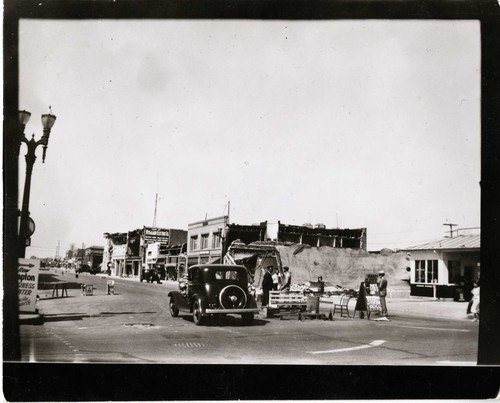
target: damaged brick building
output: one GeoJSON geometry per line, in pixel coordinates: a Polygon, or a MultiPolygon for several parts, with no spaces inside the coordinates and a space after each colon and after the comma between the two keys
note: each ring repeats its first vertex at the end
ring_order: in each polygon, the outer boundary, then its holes
{"type": "Polygon", "coordinates": [[[289,242],[306,245],[314,247],[329,246],[335,248],[345,248],[367,250],[367,233],[366,228],[354,229],[328,229],[322,224],[317,224],[313,226],[310,224],[305,224],[301,226],[283,224],[279,221],[275,224],[266,221],[259,224],[250,225],[228,224],[226,228],[225,246],[229,247],[234,240],[239,240],[247,244],[257,241],[273,241],[281,243],[289,242]]]}
{"type": "Polygon", "coordinates": [[[244,264],[247,268],[251,277],[258,283],[260,278],[259,271],[264,267],[271,265],[281,270],[284,265],[288,265],[293,271],[295,280],[308,280],[320,270],[322,275],[328,277],[336,266],[332,265],[330,254],[336,251],[351,255],[353,253],[367,256],[367,232],[366,228],[353,229],[327,228],[322,224],[287,225],[280,222],[272,223],[265,221],[258,224],[246,225],[229,223],[228,215],[211,219],[207,219],[188,225],[188,245],[187,250],[188,266],[200,263],[216,263],[221,261],[221,256],[224,263],[233,264],[244,264]],[[320,257],[328,255],[328,265],[317,264],[312,260],[308,262],[302,262],[299,267],[284,256],[291,254],[296,258],[307,253],[302,253],[304,249],[311,249],[318,250],[321,256],[315,260],[325,260],[320,257]],[[285,259],[282,264],[281,255],[285,259]]]}

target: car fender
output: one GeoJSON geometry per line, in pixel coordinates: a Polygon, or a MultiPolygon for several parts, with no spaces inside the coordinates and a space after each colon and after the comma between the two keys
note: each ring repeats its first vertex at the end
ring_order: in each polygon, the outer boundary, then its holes
{"type": "Polygon", "coordinates": [[[178,291],[172,291],[168,293],[168,297],[173,298],[175,303],[177,306],[179,310],[186,311],[190,312],[191,310],[187,300],[186,299],[182,293],[178,291]]]}

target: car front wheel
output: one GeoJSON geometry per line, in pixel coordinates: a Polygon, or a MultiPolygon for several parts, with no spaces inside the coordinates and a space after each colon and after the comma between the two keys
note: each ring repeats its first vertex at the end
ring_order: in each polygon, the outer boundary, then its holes
{"type": "Polygon", "coordinates": [[[169,304],[170,312],[172,317],[178,317],[179,313],[179,310],[177,306],[173,297],[171,297],[170,300],[169,304]]]}
{"type": "Polygon", "coordinates": [[[193,305],[193,320],[196,325],[201,325],[203,321],[203,318],[201,308],[199,301],[195,301],[193,305]]]}

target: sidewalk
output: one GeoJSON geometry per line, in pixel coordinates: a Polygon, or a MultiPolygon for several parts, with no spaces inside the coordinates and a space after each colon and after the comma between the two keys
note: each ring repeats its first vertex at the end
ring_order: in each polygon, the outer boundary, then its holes
{"type": "MultiPolygon", "coordinates": [[[[438,318],[457,320],[470,320],[471,318],[466,313],[468,302],[459,302],[447,300],[435,300],[431,298],[415,297],[407,298],[387,298],[388,317],[394,316],[405,317],[438,318]]],[[[356,305],[356,299],[352,298],[349,302],[349,310],[352,314],[356,305]]],[[[322,305],[327,307],[332,304],[322,299],[322,305]]]]}
{"type": "Polygon", "coordinates": [[[441,318],[460,320],[471,320],[466,313],[468,302],[460,302],[445,300],[436,300],[428,298],[409,297],[411,298],[399,299],[387,299],[387,306],[389,317],[393,314],[397,315],[406,316],[441,318]]]}
{"type": "MultiPolygon", "coordinates": [[[[133,282],[140,282],[140,277],[125,277],[108,275],[105,273],[101,273],[93,275],[86,273],[78,273],[78,278],[72,269],[67,270],[60,268],[50,268],[44,271],[61,277],[59,279],[71,282],[83,284],[88,283],[92,283],[92,279],[97,277],[106,280],[123,280],[133,282]]],[[[19,313],[19,323],[22,325],[42,325],[44,321],[43,315],[46,313],[46,309],[41,309],[40,312],[37,308],[37,312],[29,313],[19,313]]],[[[48,298],[52,301],[49,302],[47,298],[42,298],[44,302],[45,308],[50,307],[51,312],[56,313],[61,309],[66,306],[66,303],[62,304],[61,302],[67,300],[64,298],[48,298]]],[[[73,299],[77,299],[81,301],[90,301],[88,297],[84,297],[79,287],[78,289],[69,290],[70,295],[73,299]]],[[[178,281],[170,280],[162,280],[160,285],[176,285],[178,281]]],[[[96,288],[94,288],[94,297],[106,294],[103,290],[96,292],[96,288]]],[[[50,290],[40,290],[39,288],[38,293],[43,297],[43,292],[50,294],[50,290]]],[[[94,302],[97,298],[93,298],[94,302]]],[[[153,284],[157,284],[155,281],[153,284]]]]}

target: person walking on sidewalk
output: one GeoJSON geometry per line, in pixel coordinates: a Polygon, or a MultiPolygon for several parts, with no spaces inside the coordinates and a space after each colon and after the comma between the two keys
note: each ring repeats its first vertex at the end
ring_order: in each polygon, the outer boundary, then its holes
{"type": "Polygon", "coordinates": [[[474,287],[471,292],[472,294],[471,305],[470,310],[473,315],[474,315],[473,320],[477,321],[479,320],[480,308],[479,306],[480,302],[480,288],[479,279],[478,282],[474,284],[474,287]]]}
{"type": "Polygon", "coordinates": [[[388,282],[386,278],[385,277],[385,272],[383,271],[379,271],[379,278],[377,282],[378,284],[379,293],[381,308],[381,316],[383,317],[387,317],[387,309],[386,302],[387,288],[388,282]]]}

